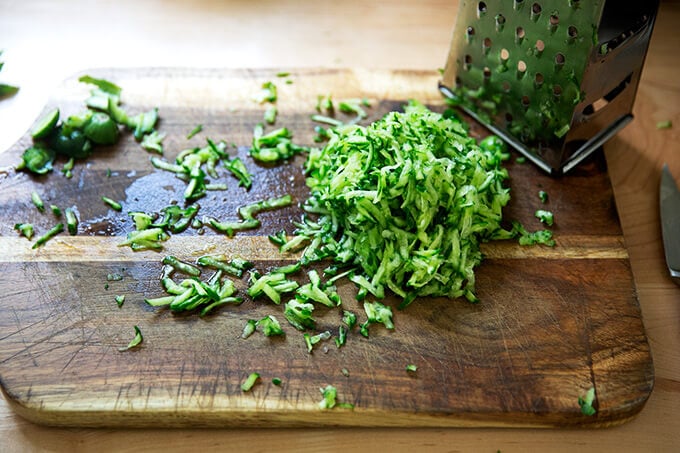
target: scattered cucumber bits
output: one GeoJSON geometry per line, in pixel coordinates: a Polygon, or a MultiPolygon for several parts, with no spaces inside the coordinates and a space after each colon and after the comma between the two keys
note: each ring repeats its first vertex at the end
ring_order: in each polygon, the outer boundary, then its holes
{"type": "Polygon", "coordinates": [[[242,339],[245,339],[252,335],[255,331],[257,326],[257,321],[253,319],[249,319],[244,326],[241,336],[242,339]]]}
{"type": "Polygon", "coordinates": [[[64,213],[67,224],[67,228],[70,235],[77,235],[78,223],[79,223],[76,215],[72,208],[65,208],[64,213]]]}
{"type": "MultiPolygon", "coordinates": [[[[3,83],[0,83],[0,100],[4,99],[4,98],[12,96],[18,92],[19,88],[15,86],[3,83]]],[[[0,71],[5,63],[0,61],[0,71]]],[[[2,56],[3,51],[0,49],[0,56],[2,56]]]]}
{"type": "Polygon", "coordinates": [[[241,389],[243,392],[247,392],[251,390],[254,385],[258,382],[260,378],[260,374],[255,372],[252,372],[241,385],[241,389]]]}
{"type": "Polygon", "coordinates": [[[671,129],[672,127],[672,121],[670,120],[664,120],[662,121],[658,121],[656,124],[656,128],[659,129],[671,129]]]}
{"type": "Polygon", "coordinates": [[[304,333],[303,336],[307,349],[308,353],[312,353],[314,346],[318,343],[330,339],[332,335],[330,331],[325,331],[315,335],[311,335],[308,333],[304,333]]]}
{"type": "Polygon", "coordinates": [[[268,337],[273,336],[281,336],[285,335],[277,319],[273,315],[269,315],[259,320],[256,324],[256,328],[261,328],[264,335],[268,337]]]}
{"type": "Polygon", "coordinates": [[[111,208],[116,211],[122,211],[122,205],[118,202],[108,197],[102,195],[101,200],[111,208]]]}
{"type": "Polygon", "coordinates": [[[36,174],[45,174],[52,170],[54,160],[56,155],[54,151],[40,144],[33,145],[25,150],[22,156],[22,161],[17,166],[17,170],[25,169],[36,174]]]}
{"type": "Polygon", "coordinates": [[[133,348],[137,347],[142,344],[143,340],[143,336],[141,331],[139,327],[135,325],[134,328],[135,334],[134,338],[129,342],[129,344],[125,347],[118,348],[120,352],[126,351],[133,348]]]}
{"type": "Polygon", "coordinates": [[[228,169],[239,181],[239,185],[244,187],[248,190],[252,187],[252,177],[245,165],[237,156],[233,159],[224,161],[223,163],[224,167],[228,169]]]}
{"type": "Polygon", "coordinates": [[[333,409],[334,407],[338,407],[348,409],[353,409],[354,405],[350,403],[337,403],[337,390],[335,386],[331,385],[328,385],[324,388],[319,389],[322,395],[322,399],[319,403],[319,409],[333,409]]]}
{"type": "Polygon", "coordinates": [[[56,126],[59,120],[60,112],[58,108],[54,108],[42,117],[36,124],[31,131],[31,135],[33,139],[40,139],[44,138],[51,133],[56,126]]]}
{"type": "Polygon", "coordinates": [[[265,134],[263,125],[259,123],[254,127],[252,145],[250,151],[250,155],[256,160],[265,163],[277,163],[287,160],[304,151],[309,150],[306,147],[297,145],[292,142],[292,135],[288,129],[284,127],[272,131],[265,134]]]}
{"type": "Polygon", "coordinates": [[[43,245],[48,241],[54,237],[59,234],[64,230],[64,226],[62,223],[58,223],[43,235],[36,239],[36,241],[32,247],[34,249],[35,249],[43,245]]]}
{"type": "Polygon", "coordinates": [[[83,131],[84,135],[94,143],[102,145],[111,145],[117,142],[120,134],[118,126],[108,114],[101,112],[97,112],[92,114],[88,123],[84,126],[83,131]]]}
{"type": "Polygon", "coordinates": [[[30,240],[33,237],[34,233],[34,228],[32,224],[26,223],[18,223],[14,225],[14,229],[18,231],[20,235],[24,236],[25,237],[30,240]]]}
{"type": "Polygon", "coordinates": [[[331,409],[336,406],[337,390],[333,385],[329,385],[324,388],[319,388],[323,398],[319,403],[319,407],[322,409],[331,409]]]}
{"type": "Polygon", "coordinates": [[[40,212],[44,212],[44,203],[41,198],[39,194],[35,191],[34,190],[31,194],[31,198],[34,205],[40,212]]]}
{"type": "MultiPolygon", "coordinates": [[[[33,145],[26,149],[22,157],[22,161],[16,166],[17,170],[25,170],[38,174],[44,174],[52,170],[54,160],[57,155],[65,156],[72,159],[88,158],[97,146],[107,146],[116,144],[120,138],[120,126],[124,126],[132,132],[136,140],[141,141],[143,148],[162,154],[161,138],[154,129],[158,119],[157,108],[130,117],[120,106],[121,88],[109,81],[85,75],[77,80],[94,86],[85,102],[87,111],[61,119],[59,108],[53,108],[37,121],[31,131],[33,145]]],[[[70,179],[72,162],[69,169],[64,168],[64,174],[70,179]]]]}
{"type": "Polygon", "coordinates": [[[265,111],[263,118],[266,123],[271,125],[275,123],[276,121],[277,116],[278,112],[277,108],[274,106],[269,106],[265,111]]]}
{"type": "Polygon", "coordinates": [[[580,407],[583,414],[587,416],[591,416],[595,415],[597,411],[593,406],[595,399],[595,388],[591,387],[584,396],[580,396],[578,399],[578,403],[580,407]]]}
{"type": "Polygon", "coordinates": [[[268,102],[271,103],[275,103],[278,97],[277,92],[277,87],[272,81],[267,81],[262,84],[260,92],[254,96],[254,100],[259,103],[264,103],[268,102]]]}
{"type": "Polygon", "coordinates": [[[554,216],[552,212],[550,211],[540,209],[535,212],[535,217],[541,222],[551,227],[554,223],[554,216]]]}
{"type": "Polygon", "coordinates": [[[187,139],[188,140],[192,138],[203,130],[203,126],[202,124],[198,124],[188,133],[186,137],[187,139]]]}

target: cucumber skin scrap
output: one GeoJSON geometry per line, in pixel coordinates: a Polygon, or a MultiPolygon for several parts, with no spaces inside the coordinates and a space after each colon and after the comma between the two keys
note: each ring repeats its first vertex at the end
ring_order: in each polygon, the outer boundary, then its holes
{"type": "Polygon", "coordinates": [[[476,302],[474,269],[482,260],[479,243],[508,235],[501,227],[502,209],[509,201],[509,190],[502,185],[509,175],[501,165],[508,157],[504,144],[494,136],[479,143],[468,135],[465,125],[455,118],[446,118],[415,102],[410,102],[403,113],[393,112],[367,127],[355,125],[332,129],[330,141],[324,148],[310,151],[305,167],[310,194],[304,208],[319,215],[317,223],[329,226],[321,232],[311,233],[302,229],[298,233],[320,237],[322,244],[343,252],[342,260],[357,266],[365,278],[364,288],[380,298],[387,287],[409,304],[415,297],[428,296],[464,297],[476,302]]]}

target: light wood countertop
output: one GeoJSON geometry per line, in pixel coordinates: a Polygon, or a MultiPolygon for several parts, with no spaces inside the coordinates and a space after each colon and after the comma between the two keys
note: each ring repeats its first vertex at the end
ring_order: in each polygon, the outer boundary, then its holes
{"type": "MultiPolygon", "coordinates": [[[[0,81],[20,85],[19,94],[0,103],[0,151],[9,147],[30,127],[52,91],[68,75],[95,67],[134,67],[169,66],[250,68],[279,67],[342,67],[423,69],[432,70],[444,66],[457,9],[457,1],[429,0],[416,1],[244,0],[145,1],[77,0],[66,1],[0,0],[0,49],[4,49],[0,81]]],[[[670,279],[664,262],[658,214],[658,184],[662,165],[666,162],[680,182],[680,0],[662,2],[635,105],[635,120],[604,147],[645,324],[655,364],[655,388],[648,402],[636,419],[617,428],[593,430],[477,429],[284,429],[262,430],[160,430],[60,429],[37,426],[12,413],[4,399],[0,399],[0,451],[329,451],[384,451],[440,451],[506,452],[520,451],[676,451],[680,446],[680,289],[670,279]],[[656,123],[667,119],[674,122],[672,129],[657,129],[656,123]]]]}

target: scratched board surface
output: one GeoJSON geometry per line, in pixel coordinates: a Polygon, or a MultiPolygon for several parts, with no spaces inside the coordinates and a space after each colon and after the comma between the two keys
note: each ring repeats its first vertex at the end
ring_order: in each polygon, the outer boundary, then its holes
{"type": "MultiPolygon", "coordinates": [[[[253,176],[253,188],[246,192],[226,170],[218,167],[219,181],[228,187],[199,199],[200,215],[235,221],[239,205],[290,193],[294,205],[258,214],[262,226],[227,237],[208,228],[172,235],[161,252],[132,250],[118,245],[134,227],[129,211],[157,212],[175,200],[181,205],[185,182],[150,165],[150,155],[127,133],[117,145],[98,149],[87,161],[77,161],[71,179],[60,172],[65,160],[57,160],[53,173],[36,177],[11,169],[31,141],[29,133],[0,158],[0,288],[0,379],[5,396],[17,412],[35,422],[53,425],[88,426],[610,426],[631,419],[643,408],[653,386],[653,367],[608,176],[601,156],[596,156],[566,176],[555,180],[514,156],[507,164],[512,198],[503,216],[540,230],[533,212],[541,207],[554,211],[556,247],[523,247],[512,241],[484,244],[484,263],[476,270],[479,304],[441,298],[418,299],[405,310],[396,310],[399,301],[389,295],[384,302],[394,308],[394,331],[373,324],[366,339],[354,328],[341,349],[330,339],[308,352],[302,334],[284,321],[282,306],[246,297],[242,305],[222,307],[208,316],[180,315],[144,304],[144,298],[165,295],[159,283],[162,256],[172,255],[190,263],[206,253],[250,259],[260,271],[295,261],[295,256],[281,255],[266,237],[282,229],[291,234],[302,213],[297,204],[306,198],[302,155],[283,165],[260,166],[247,155],[255,124],[261,122],[265,107],[251,99],[268,79],[278,84],[278,127],[289,127],[297,144],[314,145],[314,123],[310,122],[319,95],[332,94],[334,99],[369,98],[368,123],[414,98],[440,111],[444,108],[434,72],[293,69],[286,78],[276,77],[280,70],[114,69],[88,72],[122,86],[122,104],[131,114],[158,106],[166,158],[171,161],[182,149],[205,145],[207,138],[227,141],[229,155],[241,157],[253,176]],[[32,223],[39,236],[59,221],[49,210],[42,214],[31,204],[31,191],[38,192],[47,205],[74,208],[80,220],[77,235],[61,234],[36,250],[12,228],[17,222],[32,223]],[[286,336],[240,338],[246,321],[274,314],[281,322],[286,336]],[[355,406],[322,410],[320,388],[337,387],[337,401],[355,406]],[[582,415],[577,399],[594,387],[596,416],[582,415]],[[139,347],[121,352],[134,335],[133,325],[139,327],[145,339],[139,347]],[[240,385],[252,371],[261,378],[248,393],[240,385]],[[122,212],[115,212],[100,200],[103,195],[122,202],[122,212]],[[538,198],[539,189],[550,194],[545,206],[538,198]],[[200,123],[203,131],[188,139],[186,135],[200,123]],[[415,372],[405,371],[408,363],[418,366],[415,372]],[[126,295],[120,307],[116,295],[126,295]]],[[[46,109],[59,106],[63,116],[82,111],[89,89],[74,77],[58,87],[46,109]]],[[[316,309],[317,326],[313,334],[329,330],[336,336],[342,309],[316,309]]],[[[352,283],[338,283],[344,307],[366,319],[352,283]]],[[[247,285],[247,277],[234,280],[241,296],[247,285]]],[[[480,127],[472,124],[473,134],[484,134],[480,127]]],[[[304,272],[293,277],[305,284],[304,272]]]]}

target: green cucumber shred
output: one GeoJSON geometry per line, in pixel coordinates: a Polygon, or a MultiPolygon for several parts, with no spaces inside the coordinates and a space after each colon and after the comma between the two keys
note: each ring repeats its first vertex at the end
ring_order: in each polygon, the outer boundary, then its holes
{"type": "Polygon", "coordinates": [[[35,191],[34,190],[31,194],[31,198],[32,202],[38,211],[43,212],[44,212],[45,206],[44,208],[44,203],[39,194],[35,191]]]}
{"type": "Polygon", "coordinates": [[[66,208],[64,211],[68,231],[70,235],[77,235],[78,224],[79,224],[77,216],[72,208],[66,208]]]}
{"type": "Polygon", "coordinates": [[[239,185],[244,187],[248,190],[252,187],[252,177],[245,165],[241,159],[237,157],[230,160],[225,160],[223,163],[224,167],[228,169],[239,181],[239,185]]]}
{"type": "Polygon", "coordinates": [[[313,304],[302,302],[296,299],[292,299],[285,303],[284,316],[292,326],[301,331],[304,331],[308,329],[314,329],[316,325],[316,321],[313,316],[314,307],[313,304]]]}
{"type": "Polygon", "coordinates": [[[594,416],[597,412],[593,405],[596,396],[594,387],[590,387],[584,396],[579,396],[578,401],[578,405],[580,406],[582,414],[588,416],[594,416]]]}
{"type": "Polygon", "coordinates": [[[54,151],[41,144],[35,144],[25,150],[22,155],[22,161],[16,166],[17,170],[21,170],[25,169],[36,174],[42,175],[48,173],[53,169],[53,165],[56,155],[54,151]]]}
{"type": "Polygon", "coordinates": [[[329,385],[324,388],[321,388],[320,391],[322,394],[322,399],[319,404],[320,409],[331,409],[336,406],[337,390],[333,385],[329,385]]]}
{"type": "Polygon", "coordinates": [[[64,229],[63,223],[58,223],[43,235],[37,238],[32,248],[35,249],[43,245],[51,239],[61,233],[64,229]]]}
{"type": "Polygon", "coordinates": [[[29,240],[31,240],[34,234],[34,228],[32,224],[28,223],[18,223],[14,225],[14,229],[18,231],[20,235],[24,236],[25,237],[29,240]]]}
{"type": "Polygon", "coordinates": [[[101,200],[111,208],[116,211],[122,211],[122,205],[118,202],[106,196],[101,196],[101,200]]]}
{"type": "Polygon", "coordinates": [[[139,327],[135,325],[134,328],[135,334],[134,338],[130,341],[126,347],[123,347],[119,348],[119,351],[123,352],[137,347],[141,345],[143,341],[143,336],[141,331],[139,327]]]}
{"type": "MultiPolygon", "coordinates": [[[[19,91],[19,87],[10,84],[0,83],[0,100],[15,95],[19,91]]],[[[0,61],[0,71],[4,65],[4,62],[0,61]]],[[[0,49],[0,56],[2,56],[3,50],[0,49]]]]}
{"type": "Polygon", "coordinates": [[[335,386],[331,385],[327,385],[327,386],[319,389],[322,395],[322,399],[319,403],[319,409],[332,409],[336,407],[353,410],[354,409],[354,405],[350,403],[341,402],[337,402],[337,390],[335,386]]]}
{"type": "Polygon", "coordinates": [[[164,152],[163,143],[162,143],[165,138],[166,134],[154,130],[150,133],[144,136],[141,142],[141,147],[148,151],[154,152],[162,156],[164,152]]]}
{"type": "Polygon", "coordinates": [[[318,334],[312,335],[308,333],[304,333],[303,336],[307,349],[308,353],[312,353],[314,346],[322,341],[330,339],[332,335],[330,331],[325,331],[318,334]]]}
{"type": "Polygon", "coordinates": [[[188,140],[192,138],[203,130],[203,126],[202,124],[198,124],[187,134],[186,139],[188,140]]]}
{"type": "Polygon", "coordinates": [[[262,84],[259,92],[254,96],[254,100],[260,104],[265,103],[276,103],[278,96],[277,91],[277,87],[272,81],[267,81],[262,84]]]}
{"type": "Polygon", "coordinates": [[[249,319],[244,326],[241,336],[242,339],[245,339],[251,336],[256,330],[257,325],[257,321],[253,319],[249,319]]]}
{"type": "Polygon", "coordinates": [[[243,392],[247,392],[251,390],[255,384],[259,381],[260,378],[260,374],[256,372],[252,372],[254,373],[250,373],[243,383],[241,385],[241,389],[243,392]]]}
{"type": "Polygon", "coordinates": [[[268,337],[273,336],[281,336],[285,335],[285,334],[278,321],[273,315],[268,315],[256,322],[256,328],[261,328],[264,335],[268,337]]]}
{"type": "Polygon", "coordinates": [[[540,209],[535,212],[535,217],[541,222],[551,227],[554,223],[554,216],[552,212],[546,210],[540,209]]]}

